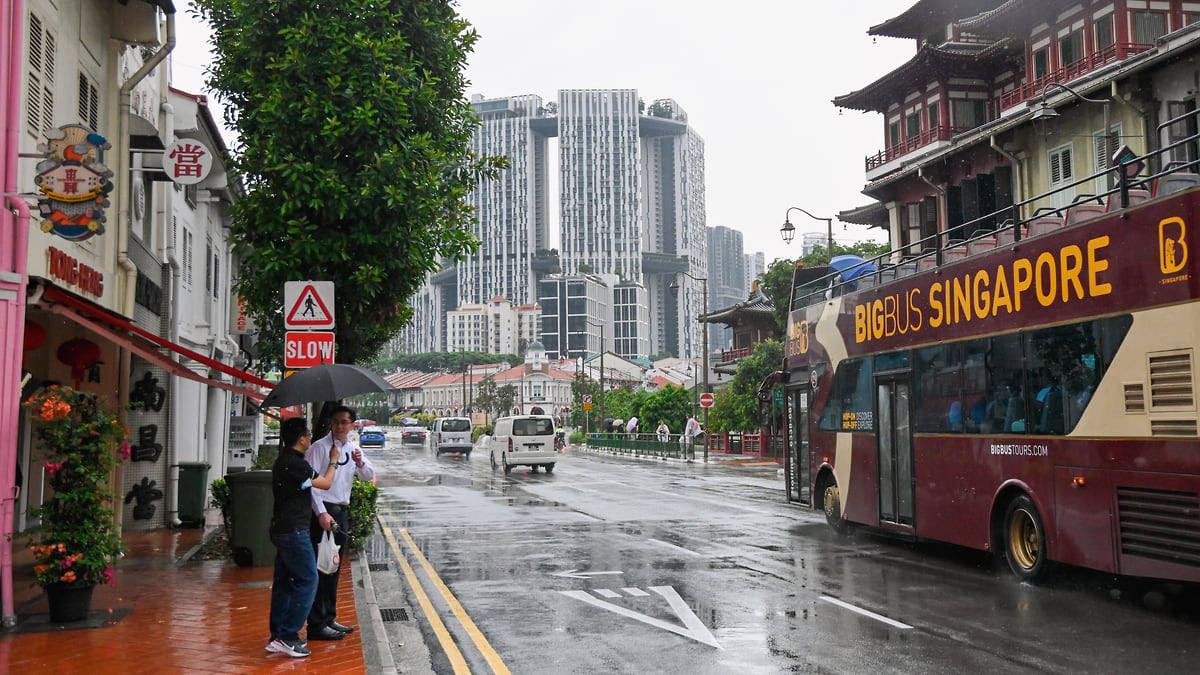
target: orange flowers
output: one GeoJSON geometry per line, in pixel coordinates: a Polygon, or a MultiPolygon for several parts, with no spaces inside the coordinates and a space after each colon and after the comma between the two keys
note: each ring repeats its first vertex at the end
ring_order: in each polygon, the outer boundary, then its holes
{"type": "Polygon", "coordinates": [[[59,398],[55,396],[50,396],[45,399],[42,405],[39,412],[40,417],[46,421],[53,421],[62,419],[69,415],[72,409],[70,405],[59,398]]]}

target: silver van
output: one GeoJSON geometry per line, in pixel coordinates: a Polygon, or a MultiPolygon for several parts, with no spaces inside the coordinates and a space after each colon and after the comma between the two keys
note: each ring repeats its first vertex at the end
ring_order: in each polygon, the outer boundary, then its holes
{"type": "Polygon", "coordinates": [[[435,418],[431,432],[431,445],[435,452],[435,456],[448,452],[463,454],[469,456],[473,448],[472,439],[472,424],[470,419],[465,417],[435,418]]]}
{"type": "Polygon", "coordinates": [[[490,461],[493,469],[501,465],[507,475],[513,467],[519,465],[529,465],[535,473],[538,466],[544,467],[548,474],[554,470],[557,457],[555,451],[555,427],[553,417],[546,415],[526,415],[500,418],[495,422],[492,433],[488,440],[490,461]]]}

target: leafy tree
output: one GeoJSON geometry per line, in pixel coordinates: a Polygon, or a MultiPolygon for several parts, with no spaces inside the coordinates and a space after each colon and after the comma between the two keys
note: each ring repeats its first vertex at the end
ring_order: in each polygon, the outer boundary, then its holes
{"type": "Polygon", "coordinates": [[[281,354],[284,282],[315,278],[335,282],[338,361],[352,363],[374,354],[412,315],[408,300],[442,256],[457,259],[477,249],[466,195],[482,180],[496,177],[505,160],[472,154],[469,141],[476,123],[464,94],[463,68],[478,36],[450,3],[403,0],[356,0],[338,6],[312,0],[254,3],[229,0],[196,0],[196,13],[211,24],[214,58],[207,82],[229,106],[224,119],[240,138],[232,163],[247,193],[232,206],[231,236],[243,267],[235,288],[246,300],[259,328],[259,346],[265,362],[279,362],[281,354]]]}
{"type": "Polygon", "coordinates": [[[507,414],[513,407],[516,401],[517,395],[517,388],[510,384],[504,385],[498,388],[496,394],[496,402],[497,410],[502,414],[507,414]]]}
{"type": "Polygon", "coordinates": [[[653,432],[660,421],[665,421],[672,433],[680,433],[683,429],[688,416],[693,410],[692,393],[687,389],[671,385],[667,385],[646,397],[642,404],[641,409],[642,428],[647,432],[653,432]]]}
{"type": "Polygon", "coordinates": [[[493,376],[489,375],[482,380],[478,386],[476,396],[471,405],[476,408],[484,410],[491,413],[494,417],[498,406],[497,395],[498,386],[493,376]]]}
{"type": "Polygon", "coordinates": [[[571,407],[570,420],[571,425],[577,427],[585,427],[585,418],[589,421],[587,426],[594,429],[599,418],[600,387],[597,382],[588,378],[582,373],[577,373],[571,385],[573,403],[571,407]],[[583,406],[583,395],[592,395],[593,407],[591,411],[584,411],[583,406]]]}
{"type": "Polygon", "coordinates": [[[782,367],[783,359],[782,343],[774,340],[769,340],[757,344],[752,355],[740,362],[732,384],[727,388],[716,393],[714,405],[709,415],[709,425],[715,431],[748,431],[760,428],[757,394],[759,386],[766,377],[782,367]]]}
{"type": "Polygon", "coordinates": [[[774,260],[759,277],[761,290],[771,301],[773,309],[772,314],[779,326],[780,334],[784,334],[787,328],[788,306],[793,279],[793,275],[798,260],[782,258],[774,260]]]}

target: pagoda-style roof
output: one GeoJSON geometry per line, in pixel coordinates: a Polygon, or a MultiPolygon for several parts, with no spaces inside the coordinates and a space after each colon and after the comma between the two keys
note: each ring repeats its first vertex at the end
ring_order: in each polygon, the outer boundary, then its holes
{"type": "Polygon", "coordinates": [[[761,290],[756,288],[750,295],[747,300],[725,308],[716,310],[698,317],[699,321],[712,324],[722,324],[732,327],[749,324],[769,323],[774,326],[773,307],[770,301],[761,290]]]}
{"type": "Polygon", "coordinates": [[[877,201],[866,205],[839,212],[837,215],[838,221],[881,228],[887,231],[890,227],[888,208],[882,203],[877,201]]]}
{"type": "Polygon", "coordinates": [[[1067,7],[1072,4],[1077,4],[1077,0],[1007,0],[998,6],[975,15],[963,17],[956,22],[960,30],[986,36],[1024,38],[1028,36],[1031,27],[1041,23],[1054,24],[1057,16],[1067,7]]]}
{"type": "Polygon", "coordinates": [[[925,88],[931,81],[946,80],[952,77],[972,77],[986,80],[1007,69],[1010,60],[1021,57],[1022,44],[1018,41],[1005,39],[992,44],[975,44],[949,43],[938,46],[923,45],[909,61],[862,89],[833,99],[834,105],[844,108],[885,113],[892,104],[901,101],[911,91],[925,88]]]}
{"type": "Polygon", "coordinates": [[[952,23],[959,18],[973,16],[1002,4],[1004,0],[919,0],[903,13],[869,29],[867,34],[874,35],[905,38],[922,39],[937,29],[952,23]]]}

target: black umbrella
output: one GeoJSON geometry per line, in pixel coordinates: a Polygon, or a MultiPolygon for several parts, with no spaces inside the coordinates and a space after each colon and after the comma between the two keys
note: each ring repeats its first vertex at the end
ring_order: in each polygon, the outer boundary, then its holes
{"type": "Polygon", "coordinates": [[[390,386],[384,379],[372,371],[358,366],[346,364],[323,364],[296,373],[279,382],[262,402],[261,407],[284,407],[311,402],[339,400],[348,396],[363,393],[388,390],[390,386]]]}

